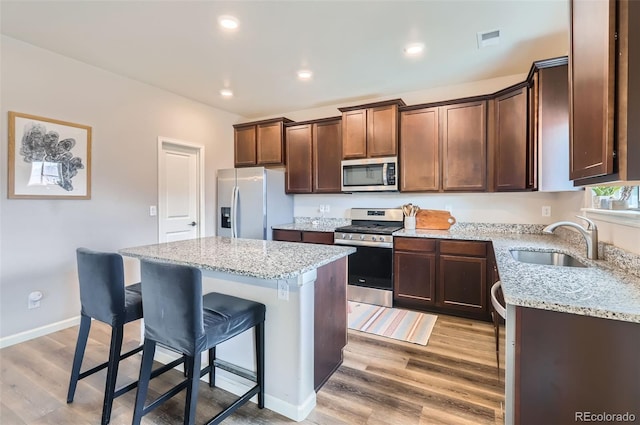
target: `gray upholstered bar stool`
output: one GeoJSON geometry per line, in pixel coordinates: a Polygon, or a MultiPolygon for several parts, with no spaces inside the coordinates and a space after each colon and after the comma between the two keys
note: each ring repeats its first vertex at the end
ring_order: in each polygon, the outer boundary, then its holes
{"type": "Polygon", "coordinates": [[[101,423],[105,425],[109,422],[114,398],[133,388],[128,386],[115,391],[119,361],[141,351],[142,347],[137,347],[121,356],[121,351],[123,336],[123,328],[125,324],[142,318],[142,303],[140,282],[125,288],[124,279],[124,270],[122,258],[119,254],[93,251],[85,248],[76,249],[81,305],[81,320],[66,403],[73,402],[78,380],[97,372],[107,367],[107,373],[101,423]],[[80,371],[89,334],[92,318],[108,324],[112,327],[112,333],[108,361],[81,373],[80,371]]]}
{"type": "Polygon", "coordinates": [[[255,376],[256,385],[211,419],[207,424],[218,424],[256,394],[259,408],[264,408],[264,324],[266,307],[260,303],[218,293],[210,293],[203,296],[201,272],[198,268],[141,260],[143,304],[145,315],[145,327],[142,364],[136,397],[133,424],[140,424],[142,416],[186,388],[184,424],[194,425],[200,378],[209,372],[210,387],[215,385],[215,346],[247,330],[255,328],[256,371],[255,376]],[[145,407],[154,354],[157,343],[187,357],[187,378],[145,407]],[[209,365],[201,370],[201,354],[204,350],[209,352],[209,365]]]}

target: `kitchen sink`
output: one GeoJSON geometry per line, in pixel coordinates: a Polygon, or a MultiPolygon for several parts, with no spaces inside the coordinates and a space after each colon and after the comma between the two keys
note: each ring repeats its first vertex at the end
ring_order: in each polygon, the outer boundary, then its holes
{"type": "Polygon", "coordinates": [[[568,254],[557,252],[545,252],[513,249],[509,251],[514,259],[521,262],[534,264],[573,267],[588,267],[572,256],[568,254]]]}

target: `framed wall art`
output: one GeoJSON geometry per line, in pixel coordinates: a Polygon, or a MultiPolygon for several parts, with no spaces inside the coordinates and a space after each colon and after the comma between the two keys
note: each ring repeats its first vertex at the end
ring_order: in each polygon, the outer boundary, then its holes
{"type": "Polygon", "coordinates": [[[8,179],[8,198],[17,199],[91,199],[91,127],[37,116],[13,112],[9,112],[8,179]]]}

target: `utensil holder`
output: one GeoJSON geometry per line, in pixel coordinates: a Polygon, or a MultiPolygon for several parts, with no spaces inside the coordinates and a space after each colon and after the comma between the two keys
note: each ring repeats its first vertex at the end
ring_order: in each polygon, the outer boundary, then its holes
{"type": "Polygon", "coordinates": [[[404,228],[407,230],[415,230],[416,226],[416,217],[414,216],[405,216],[404,219],[404,228]]]}

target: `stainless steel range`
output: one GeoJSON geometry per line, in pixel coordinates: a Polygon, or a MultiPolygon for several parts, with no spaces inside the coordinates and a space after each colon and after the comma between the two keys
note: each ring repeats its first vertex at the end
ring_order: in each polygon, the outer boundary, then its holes
{"type": "Polygon", "coordinates": [[[336,228],[334,235],[334,243],[338,245],[346,245],[355,247],[357,251],[348,257],[348,300],[391,307],[393,302],[393,257],[392,253],[393,243],[392,233],[403,228],[403,214],[401,209],[374,209],[352,208],[350,214],[352,221],[352,225],[336,228]]]}

